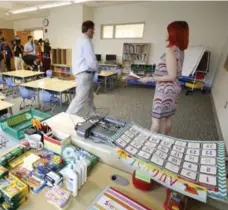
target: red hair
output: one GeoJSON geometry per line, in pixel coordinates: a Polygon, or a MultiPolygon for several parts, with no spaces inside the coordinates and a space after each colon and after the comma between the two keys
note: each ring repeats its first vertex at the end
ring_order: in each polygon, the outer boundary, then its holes
{"type": "Polygon", "coordinates": [[[169,43],[167,47],[171,47],[175,45],[175,46],[179,47],[180,51],[181,49],[182,51],[187,49],[189,40],[189,30],[188,23],[185,21],[175,21],[171,23],[167,26],[168,36],[168,40],[167,40],[169,43]]]}

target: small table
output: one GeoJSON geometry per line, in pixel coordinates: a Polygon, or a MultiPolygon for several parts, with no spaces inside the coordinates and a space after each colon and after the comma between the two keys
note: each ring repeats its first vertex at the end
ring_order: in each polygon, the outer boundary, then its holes
{"type": "Polygon", "coordinates": [[[4,100],[5,98],[5,96],[4,95],[0,95],[0,100],[4,100]]]}
{"type": "Polygon", "coordinates": [[[15,105],[8,102],[0,100],[0,111],[8,109],[9,112],[11,116],[13,115],[12,108],[12,107],[15,105]]]}
{"type": "MultiPolygon", "coordinates": [[[[28,88],[35,89],[39,92],[39,90],[45,90],[55,92],[59,94],[60,98],[60,105],[62,109],[62,95],[63,93],[72,89],[76,88],[76,84],[74,80],[63,80],[55,78],[44,78],[42,79],[41,79],[25,83],[24,83],[20,85],[28,88]]],[[[40,104],[39,93],[38,95],[38,104],[40,104]]]]}
{"type": "Polygon", "coordinates": [[[19,70],[15,71],[5,72],[0,73],[4,76],[6,76],[16,78],[22,80],[22,82],[25,82],[26,79],[34,77],[43,75],[45,73],[43,72],[34,71],[26,70],[19,70]]]}
{"type": "Polygon", "coordinates": [[[102,70],[98,75],[99,77],[103,77],[104,79],[105,90],[104,90],[106,93],[107,89],[107,83],[108,79],[110,79],[111,85],[113,89],[113,79],[117,79],[118,72],[109,71],[105,70],[102,70]]]}

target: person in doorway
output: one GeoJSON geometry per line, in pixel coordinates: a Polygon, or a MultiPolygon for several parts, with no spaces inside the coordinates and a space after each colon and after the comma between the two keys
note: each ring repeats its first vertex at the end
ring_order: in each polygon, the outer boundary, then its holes
{"type": "Polygon", "coordinates": [[[75,98],[72,101],[67,110],[67,113],[74,114],[78,113],[79,110],[88,102],[89,108],[89,115],[91,116],[95,114],[95,108],[93,98],[93,79],[94,75],[98,70],[98,63],[94,51],[92,40],[94,34],[95,24],[91,21],[85,21],[82,25],[82,31],[83,35],[79,39],[76,44],[75,57],[73,57],[72,71],[76,78],[77,83],[76,94],[75,98]]]}
{"type": "Polygon", "coordinates": [[[32,55],[34,55],[35,57],[36,53],[36,48],[34,43],[33,42],[33,37],[32,36],[28,36],[28,42],[25,44],[24,48],[24,52],[27,56],[27,54],[32,55]]]}
{"type": "Polygon", "coordinates": [[[43,55],[42,59],[43,67],[43,71],[45,72],[50,69],[51,65],[51,48],[50,44],[49,39],[45,39],[44,43],[43,44],[43,55]]]}
{"type": "Polygon", "coordinates": [[[14,51],[14,55],[15,69],[18,70],[24,69],[23,68],[23,61],[22,56],[23,58],[23,52],[24,50],[22,44],[21,46],[21,42],[20,39],[15,39],[13,50],[14,51]]]}
{"type": "Polygon", "coordinates": [[[11,49],[7,42],[6,41],[5,39],[4,42],[4,53],[6,71],[11,71],[11,58],[13,58],[13,54],[11,49]]]}
{"type": "Polygon", "coordinates": [[[2,37],[2,33],[0,30],[0,71],[1,73],[4,67],[4,38],[2,37]]]}
{"type": "Polygon", "coordinates": [[[156,82],[156,86],[152,110],[152,123],[151,130],[158,133],[162,133],[167,135],[171,130],[172,125],[171,120],[176,111],[176,101],[181,89],[178,79],[180,75],[181,76],[184,58],[184,50],[186,50],[188,46],[189,38],[189,30],[188,23],[184,21],[174,21],[168,25],[167,30],[167,52],[162,55],[156,66],[155,72],[152,77],[145,77],[139,80],[144,83],[150,82],[156,82]]]}

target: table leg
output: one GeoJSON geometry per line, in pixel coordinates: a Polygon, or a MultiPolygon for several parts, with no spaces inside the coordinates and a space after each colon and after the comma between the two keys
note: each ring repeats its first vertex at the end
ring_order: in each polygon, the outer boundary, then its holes
{"type": "Polygon", "coordinates": [[[107,77],[105,75],[105,88],[104,92],[107,92],[107,77]]]}
{"type": "Polygon", "coordinates": [[[62,110],[62,92],[60,92],[60,106],[62,110]]]}
{"type": "Polygon", "coordinates": [[[41,107],[40,102],[40,98],[39,89],[37,89],[37,98],[38,108],[40,108],[41,107]]]}
{"type": "Polygon", "coordinates": [[[11,117],[13,114],[12,107],[9,107],[8,110],[10,114],[11,117]]]}

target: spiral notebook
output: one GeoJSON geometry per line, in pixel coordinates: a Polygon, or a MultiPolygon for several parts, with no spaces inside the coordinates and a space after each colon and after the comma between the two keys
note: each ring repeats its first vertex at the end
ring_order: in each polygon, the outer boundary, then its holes
{"type": "Polygon", "coordinates": [[[107,187],[101,192],[93,202],[87,209],[88,210],[105,210],[109,209],[128,210],[152,210],[139,203],[133,199],[127,196],[121,192],[111,187],[107,187]]]}

